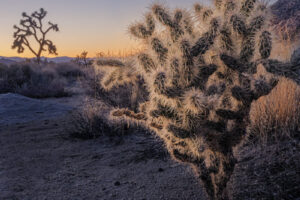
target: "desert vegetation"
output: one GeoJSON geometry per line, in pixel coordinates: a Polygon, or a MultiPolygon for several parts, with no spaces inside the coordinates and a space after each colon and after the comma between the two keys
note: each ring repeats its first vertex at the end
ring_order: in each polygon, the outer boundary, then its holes
{"type": "Polygon", "coordinates": [[[80,66],[87,67],[91,66],[93,61],[87,57],[88,53],[87,51],[83,51],[79,56],[78,54],[74,60],[75,63],[80,66]]]}
{"type": "Polygon", "coordinates": [[[72,92],[66,89],[74,83],[78,77],[84,77],[84,72],[79,66],[72,64],[67,63],[55,64],[44,64],[44,65],[32,63],[19,63],[8,66],[6,65],[0,65],[0,93],[16,93],[21,94],[25,96],[36,98],[59,97],[63,97],[72,95],[72,92]]]}
{"type": "MultiPolygon", "coordinates": [[[[300,122],[296,117],[293,122],[289,120],[299,107],[296,96],[298,91],[288,90],[294,94],[287,94],[283,101],[297,102],[289,105],[296,110],[290,111],[288,107],[277,109],[280,105],[280,101],[264,103],[268,97],[260,98],[272,92],[276,88],[269,98],[275,101],[274,93],[278,94],[285,83],[297,88],[299,66],[292,63],[282,62],[270,57],[272,49],[272,30],[268,22],[270,16],[268,10],[267,5],[262,2],[247,0],[245,1],[215,1],[215,8],[209,8],[199,4],[195,4],[193,16],[185,10],[179,9],[172,11],[159,4],[154,4],[149,13],[145,15],[145,21],[131,26],[131,34],[139,39],[147,46],[146,50],[137,56],[134,63],[125,63],[121,65],[111,65],[102,81],[102,85],[107,91],[119,85],[130,84],[138,85],[141,78],[144,82],[149,95],[146,101],[140,103],[138,111],[126,108],[122,109],[116,109],[111,112],[111,118],[115,120],[119,117],[127,119],[131,123],[140,123],[158,134],[164,141],[171,155],[178,161],[191,163],[195,168],[201,179],[207,192],[211,199],[227,199],[226,186],[234,170],[236,160],[233,154],[233,149],[247,137],[247,127],[252,123],[253,132],[259,132],[260,138],[264,138],[269,130],[259,130],[254,131],[257,127],[269,129],[275,128],[279,132],[281,127],[288,132],[286,125],[295,132],[300,122]],[[260,120],[267,115],[275,120],[260,120]],[[263,68],[265,72],[259,74],[257,67],[263,68]],[[252,111],[250,118],[251,104],[257,100],[252,111]],[[263,107],[269,112],[277,112],[264,114],[263,107]],[[281,118],[279,112],[283,112],[285,119],[281,118]],[[281,80],[280,76],[285,77],[290,80],[281,80]],[[278,121],[282,122],[279,126],[278,121]]],[[[96,62],[96,65],[109,65],[109,63],[96,62]]]]}
{"type": "Polygon", "coordinates": [[[299,114],[300,106],[299,102],[300,96],[299,86],[294,82],[290,80],[284,78],[279,81],[277,86],[269,95],[261,98],[257,101],[252,104],[250,115],[251,123],[249,133],[254,136],[258,139],[260,139],[262,143],[278,141],[284,140],[284,138],[295,138],[297,133],[299,130],[299,121],[300,123],[299,114]]]}
{"type": "Polygon", "coordinates": [[[30,15],[24,14],[20,23],[21,27],[15,26],[13,49],[18,48],[18,53],[22,53],[26,47],[34,54],[37,62],[24,62],[8,65],[0,64],[0,93],[17,93],[28,97],[37,98],[82,96],[80,105],[67,116],[68,125],[63,129],[67,136],[67,140],[76,138],[81,142],[88,142],[100,138],[119,138],[142,133],[146,135],[153,134],[157,141],[162,141],[172,159],[180,163],[187,164],[193,168],[194,174],[201,182],[208,198],[212,200],[243,199],[299,199],[299,172],[300,94],[300,67],[299,34],[298,13],[292,11],[292,6],[299,6],[297,0],[292,0],[287,4],[282,0],[271,6],[264,0],[214,0],[210,7],[197,2],[191,10],[179,9],[171,9],[161,4],[153,4],[143,18],[129,27],[130,35],[138,40],[143,48],[124,54],[99,53],[95,58],[88,58],[88,52],[84,51],[68,63],[49,63],[41,61],[42,53],[46,51],[56,55],[57,50],[52,41],[45,39],[49,31],[59,31],[58,25],[50,22],[48,29],[43,29],[43,20],[47,13],[43,8],[30,15]],[[39,45],[36,52],[29,42],[28,37],[33,37],[39,45]],[[41,32],[42,38],[38,38],[37,31],[41,32]]]}
{"type": "Polygon", "coordinates": [[[299,29],[300,25],[299,20],[299,14],[300,2],[296,0],[284,1],[286,0],[280,0],[271,6],[271,11],[274,17],[270,20],[273,27],[277,41],[274,46],[275,51],[273,51],[274,56],[279,59],[289,59],[289,57],[299,46],[299,29]]]}
{"type": "Polygon", "coordinates": [[[272,24],[276,27],[274,27],[277,32],[283,39],[288,40],[297,41],[299,38],[299,34],[298,36],[299,30],[299,8],[300,4],[299,1],[295,0],[286,1],[282,0],[279,0],[276,4],[272,5],[272,13],[274,14],[274,18],[272,20],[272,24]]]}
{"type": "Polygon", "coordinates": [[[52,41],[46,38],[47,34],[51,31],[59,31],[58,25],[51,22],[48,22],[49,27],[45,29],[44,19],[48,13],[42,8],[38,11],[36,11],[29,15],[25,11],[22,15],[23,19],[20,20],[20,26],[14,25],[15,32],[13,36],[15,40],[14,41],[12,47],[13,49],[17,49],[18,53],[23,53],[25,49],[24,46],[30,50],[36,57],[38,64],[41,60],[41,56],[44,51],[48,51],[50,55],[51,54],[57,55],[57,49],[55,45],[54,45],[52,41]],[[32,44],[29,39],[31,36],[34,40],[37,45],[37,49],[34,49],[36,44],[32,44]]]}

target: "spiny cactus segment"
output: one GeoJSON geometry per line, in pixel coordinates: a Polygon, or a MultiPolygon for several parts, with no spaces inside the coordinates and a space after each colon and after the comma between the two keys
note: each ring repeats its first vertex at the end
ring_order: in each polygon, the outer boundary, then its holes
{"type": "Polygon", "coordinates": [[[136,25],[131,27],[130,29],[130,33],[134,36],[141,39],[146,39],[152,35],[154,31],[155,27],[155,22],[152,15],[151,14],[147,14],[145,18],[146,18],[146,22],[145,24],[141,23],[139,23],[136,25]]]}

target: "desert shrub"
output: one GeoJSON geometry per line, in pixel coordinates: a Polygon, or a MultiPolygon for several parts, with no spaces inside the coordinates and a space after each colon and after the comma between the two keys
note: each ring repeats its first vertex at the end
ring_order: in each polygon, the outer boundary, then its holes
{"type": "Polygon", "coordinates": [[[251,123],[250,128],[250,132],[253,137],[258,139],[264,142],[276,140],[281,140],[288,137],[292,137],[298,132],[299,134],[300,120],[300,87],[292,81],[283,78],[271,93],[267,96],[261,98],[252,104],[250,115],[251,123]]]}
{"type": "Polygon", "coordinates": [[[274,16],[272,20],[272,24],[274,25],[275,29],[280,36],[285,40],[291,40],[292,42],[295,41],[299,40],[300,22],[300,2],[297,0],[279,0],[270,7],[274,16]]]}
{"type": "Polygon", "coordinates": [[[88,53],[87,51],[83,51],[80,55],[77,55],[75,59],[72,61],[77,65],[81,67],[83,67],[87,68],[91,66],[92,66],[93,62],[93,59],[89,58],[88,59],[88,55],[87,57],[88,53]]]}
{"type": "Polygon", "coordinates": [[[72,95],[70,94],[64,89],[67,84],[67,81],[64,79],[51,76],[52,75],[48,76],[44,74],[42,75],[38,75],[34,76],[28,81],[27,81],[15,89],[15,92],[23,95],[28,97],[37,98],[59,97],[64,97],[72,95]]]}
{"type": "Polygon", "coordinates": [[[0,63],[0,77],[3,77],[5,72],[7,71],[7,68],[8,66],[4,64],[0,63]]]}
{"type": "Polygon", "coordinates": [[[274,49],[275,49],[272,53],[276,58],[284,60],[288,60],[290,58],[290,54],[299,47],[300,19],[300,2],[297,0],[277,0],[270,8],[272,12],[273,16],[271,23],[276,34],[276,40],[279,40],[274,45],[274,49]]]}
{"type": "Polygon", "coordinates": [[[109,107],[103,103],[98,101],[90,101],[85,102],[83,107],[78,110],[73,112],[70,118],[70,126],[67,130],[71,138],[76,138],[85,140],[94,139],[102,136],[113,137],[120,137],[129,133],[130,129],[128,125],[123,123],[114,123],[108,120],[107,116],[109,112],[109,107]]]}
{"type": "Polygon", "coordinates": [[[74,78],[81,77],[85,75],[83,69],[79,68],[81,67],[77,65],[72,63],[59,63],[52,66],[54,68],[58,75],[63,77],[70,78],[74,78]]]}
{"type": "Polygon", "coordinates": [[[233,172],[236,162],[232,149],[245,138],[246,129],[249,124],[249,115],[252,102],[263,96],[268,95],[278,83],[278,76],[284,76],[297,81],[298,77],[295,73],[300,67],[289,63],[283,63],[277,60],[270,59],[272,48],[272,34],[269,29],[267,6],[259,1],[251,0],[231,0],[227,1],[215,0],[215,7],[207,7],[196,3],[193,16],[187,11],[180,9],[172,11],[158,4],[153,5],[151,10],[145,17],[145,21],[132,25],[130,29],[131,34],[141,40],[146,47],[144,52],[140,53],[133,64],[126,64],[122,66],[112,66],[102,80],[102,86],[108,90],[123,84],[137,84],[137,79],[143,79],[149,95],[145,102],[140,103],[138,112],[128,109],[116,109],[111,112],[111,119],[126,119],[130,122],[142,124],[155,132],[164,140],[169,151],[173,158],[179,161],[191,163],[202,181],[210,199],[227,199],[226,186],[233,172]],[[262,65],[271,76],[257,75],[257,65],[262,65]]]}
{"type": "Polygon", "coordinates": [[[230,194],[231,199],[245,200],[252,199],[250,200],[263,199],[283,199],[290,200],[299,198],[300,184],[300,151],[299,140],[292,138],[291,139],[265,145],[244,145],[239,150],[238,160],[240,161],[235,168],[235,170],[227,187],[230,194]]]}
{"type": "Polygon", "coordinates": [[[2,69],[0,75],[0,93],[8,93],[6,92],[18,93],[30,97],[38,98],[57,97],[61,97],[70,95],[64,90],[67,84],[67,80],[63,77],[59,76],[55,70],[50,69],[50,71],[47,66],[46,69],[41,66],[32,64],[16,64],[14,65],[8,66],[2,69]]]}

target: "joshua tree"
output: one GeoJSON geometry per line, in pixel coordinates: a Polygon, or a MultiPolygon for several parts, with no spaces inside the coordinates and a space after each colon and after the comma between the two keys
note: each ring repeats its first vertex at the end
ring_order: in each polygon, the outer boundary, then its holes
{"type": "MultiPolygon", "coordinates": [[[[143,41],[148,48],[136,57],[136,65],[123,65],[118,67],[114,66],[114,70],[108,70],[102,83],[103,87],[110,89],[117,85],[128,83],[137,84],[139,77],[143,79],[149,94],[148,100],[140,104],[139,113],[126,109],[116,109],[111,112],[112,119],[124,117],[131,122],[137,122],[144,125],[158,134],[165,142],[167,147],[173,158],[179,161],[191,163],[194,167],[203,183],[208,195],[212,199],[227,199],[226,186],[233,172],[236,161],[233,154],[233,148],[240,143],[246,137],[246,129],[249,123],[249,113],[252,102],[270,93],[277,83],[277,74],[296,79],[295,71],[300,67],[287,63],[283,63],[270,59],[272,47],[272,36],[268,26],[268,8],[257,0],[215,0],[215,8],[209,8],[199,4],[195,5],[194,18],[187,11],[178,9],[172,12],[160,5],[155,4],[152,9],[145,17],[145,23],[134,24],[130,29],[132,35],[143,41]],[[256,72],[258,66],[263,67],[270,73],[260,75],[256,72]],[[160,27],[156,28],[158,23],[160,27]]],[[[101,61],[95,64],[102,65],[101,61]]]]}
{"type": "Polygon", "coordinates": [[[13,36],[15,40],[13,41],[12,49],[17,49],[18,53],[23,53],[26,47],[35,55],[38,63],[40,63],[40,59],[43,51],[47,51],[51,54],[57,55],[57,51],[56,47],[51,40],[46,38],[47,34],[52,30],[58,32],[59,30],[58,25],[48,22],[48,27],[46,28],[43,21],[47,14],[47,12],[42,8],[38,11],[33,12],[30,16],[25,11],[22,15],[23,19],[20,20],[20,26],[14,25],[14,29],[16,29],[13,36]],[[33,48],[36,46],[30,41],[31,37],[37,44],[37,49],[33,48]]]}

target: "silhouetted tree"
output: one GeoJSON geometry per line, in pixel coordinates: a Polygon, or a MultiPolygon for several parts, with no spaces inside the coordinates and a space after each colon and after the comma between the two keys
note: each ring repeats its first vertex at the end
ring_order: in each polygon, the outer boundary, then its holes
{"type": "Polygon", "coordinates": [[[46,36],[51,30],[58,32],[59,30],[58,25],[48,22],[48,27],[46,28],[44,24],[43,20],[48,13],[42,8],[38,11],[36,11],[29,15],[26,12],[22,13],[22,17],[23,17],[20,21],[20,26],[14,25],[14,29],[16,29],[13,36],[15,40],[13,41],[12,49],[17,49],[18,53],[23,53],[26,46],[36,57],[39,64],[40,60],[43,51],[47,51],[51,54],[57,55],[57,49],[51,40],[47,39],[46,36]],[[33,38],[37,43],[38,47],[34,50],[34,46],[29,38],[33,38]]]}

